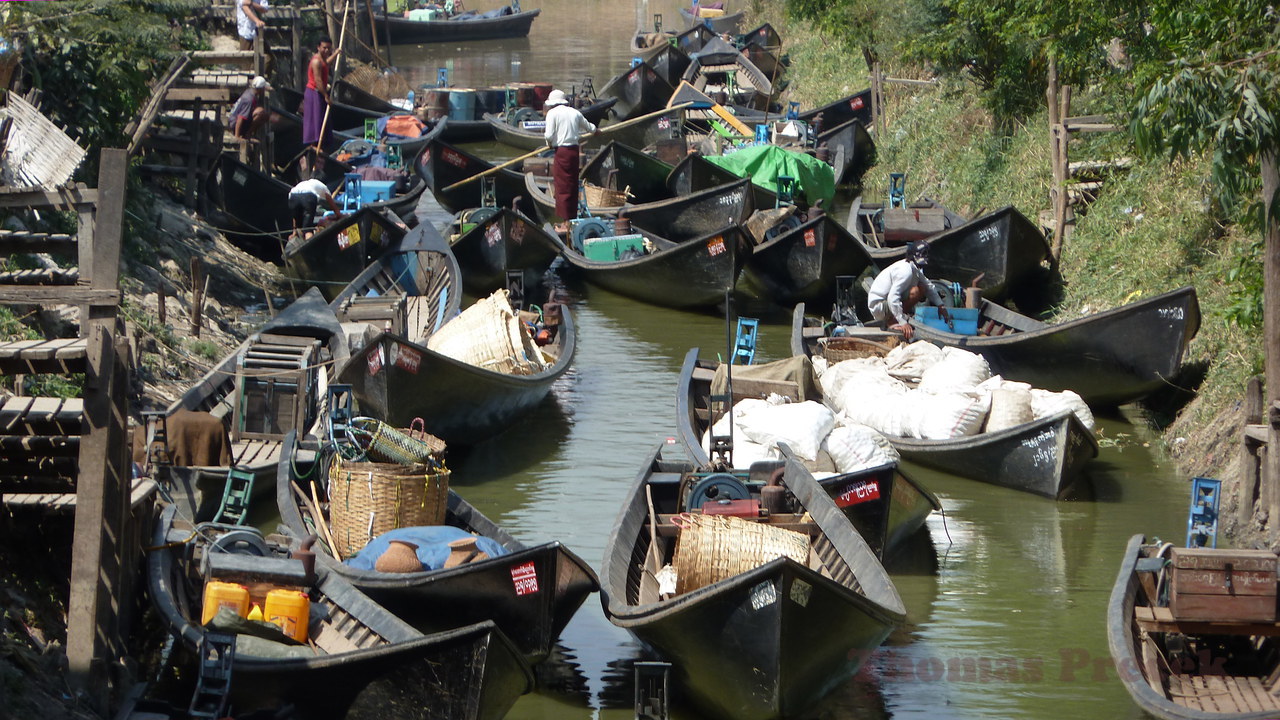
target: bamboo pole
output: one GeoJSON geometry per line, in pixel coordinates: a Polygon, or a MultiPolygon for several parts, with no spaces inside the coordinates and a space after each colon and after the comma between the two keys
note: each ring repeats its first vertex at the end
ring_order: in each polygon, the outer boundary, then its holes
{"type": "MultiPolygon", "coordinates": [[[[480,178],[490,175],[517,163],[540,154],[549,148],[543,147],[507,161],[445,187],[439,192],[447,192],[468,184],[480,178]]],[[[690,107],[695,103],[687,102],[666,108],[604,128],[598,130],[589,136],[602,135],[675,110],[682,110],[690,107]]]]}
{"type": "Polygon", "coordinates": [[[1268,521],[1273,529],[1280,520],[1280,454],[1276,449],[1280,447],[1280,358],[1280,220],[1273,211],[1273,200],[1280,189],[1280,165],[1274,147],[1262,154],[1261,163],[1262,195],[1264,211],[1264,293],[1265,407],[1263,411],[1268,428],[1268,437],[1262,481],[1265,488],[1269,488],[1268,521]]]}
{"type": "MultiPolygon", "coordinates": [[[[329,88],[326,88],[326,96],[330,99],[326,104],[326,108],[315,147],[317,154],[320,152],[329,120],[332,104],[332,96],[329,88]]],[[[344,45],[348,18],[352,0],[349,0],[344,6],[341,31],[338,46],[338,54],[341,55],[344,45]]],[[[336,65],[334,71],[336,75],[336,65]]]]}

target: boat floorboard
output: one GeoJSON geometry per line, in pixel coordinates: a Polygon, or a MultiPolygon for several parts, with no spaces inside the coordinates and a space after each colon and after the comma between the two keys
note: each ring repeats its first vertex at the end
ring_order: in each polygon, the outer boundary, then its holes
{"type": "Polygon", "coordinates": [[[1177,674],[1169,677],[1169,696],[1176,703],[1185,707],[1206,712],[1221,713],[1234,713],[1280,711],[1280,699],[1267,691],[1262,678],[1251,676],[1210,676],[1177,674]]]}
{"type": "Polygon", "coordinates": [[[270,464],[278,461],[281,450],[281,441],[252,439],[233,443],[232,454],[237,466],[270,464]]]}

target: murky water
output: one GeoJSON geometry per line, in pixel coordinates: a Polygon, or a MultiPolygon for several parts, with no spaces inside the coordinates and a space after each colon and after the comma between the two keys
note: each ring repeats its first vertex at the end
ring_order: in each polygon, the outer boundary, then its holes
{"type": "MultiPolygon", "coordinates": [[[[1109,665],[1104,625],[1105,606],[1127,537],[1138,531],[1183,541],[1189,486],[1145,446],[1149,433],[1120,419],[1102,420],[1103,437],[1120,442],[1103,450],[1075,500],[1057,502],[918,469],[917,473],[941,499],[946,512],[932,518],[914,550],[890,568],[909,612],[909,622],[871,660],[866,670],[823,703],[816,713],[823,718],[982,718],[1140,717],[1109,665]]],[[[598,568],[619,506],[645,455],[673,434],[675,385],[682,358],[690,347],[703,346],[705,355],[724,345],[724,318],[650,308],[600,290],[587,289],[574,306],[580,337],[575,366],[556,386],[552,397],[521,425],[454,461],[454,486],[483,511],[525,541],[559,539],[598,568]]],[[[653,13],[662,13],[668,28],[678,24],[675,2],[630,3],[612,0],[541,0],[542,13],[527,40],[393,48],[393,58],[414,83],[434,81],[437,66],[448,66],[457,85],[483,85],[515,80],[574,84],[591,75],[597,88],[630,61],[629,39],[640,18],[649,27],[653,13]]],[[[593,596],[562,635],[563,657],[543,667],[543,690],[522,698],[508,717],[518,720],[541,718],[633,718],[630,665],[642,652],[629,634],[608,624],[593,596]]],[[[788,354],[789,311],[779,308],[762,316],[760,359],[777,359],[788,354]]],[[[675,717],[698,717],[680,709],[675,717]]]]}

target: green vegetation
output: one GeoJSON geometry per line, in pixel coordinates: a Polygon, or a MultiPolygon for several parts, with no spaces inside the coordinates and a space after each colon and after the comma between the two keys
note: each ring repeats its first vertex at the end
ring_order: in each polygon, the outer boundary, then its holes
{"type": "MultiPolygon", "coordinates": [[[[887,76],[938,80],[933,87],[885,85],[886,128],[877,141],[878,164],[863,179],[864,194],[879,199],[887,190],[889,172],[906,172],[908,197],[929,196],[966,216],[1012,204],[1034,221],[1050,206],[1051,171],[1048,120],[1045,108],[1046,51],[1056,52],[1064,82],[1077,82],[1071,114],[1109,114],[1122,124],[1176,49],[1170,41],[1156,39],[1113,61],[1138,63],[1128,74],[1107,65],[1108,30],[1132,41],[1112,25],[1089,26],[1086,17],[1101,17],[1116,25],[1176,9],[1148,6],[1113,13],[1074,3],[1015,21],[1013,12],[1032,12],[1022,6],[990,9],[1006,23],[998,33],[973,32],[987,25],[961,22],[966,13],[983,12],[986,5],[965,0],[908,2],[907,6],[930,8],[905,21],[902,6],[882,12],[861,0],[760,4],[756,20],[772,22],[788,41],[793,99],[811,105],[835,99],[870,85],[863,51],[879,59],[887,76]],[[1023,44],[1019,38],[1053,36],[1034,29],[1064,12],[1080,18],[1081,25],[1038,44],[1023,44]],[[950,33],[955,58],[976,42],[991,42],[993,55],[958,67],[939,50],[950,33]],[[928,38],[905,31],[933,22],[928,38]],[[847,23],[856,16],[869,26],[850,29],[847,23]],[[1021,65],[1006,79],[1010,63],[1021,65]]],[[[1191,434],[1235,407],[1248,377],[1261,371],[1261,254],[1257,208],[1237,200],[1257,191],[1256,143],[1237,142],[1234,156],[1210,141],[1236,128],[1229,117],[1199,136],[1189,136],[1192,118],[1150,120],[1154,134],[1140,148],[1128,132],[1080,135],[1071,146],[1071,160],[1134,159],[1130,169],[1110,175],[1094,203],[1077,207],[1076,229],[1063,249],[1060,269],[1065,282],[1055,314],[1061,319],[1112,307],[1187,284],[1196,286],[1204,320],[1187,358],[1200,393],[1167,430],[1171,436],[1191,434]],[[1223,193],[1223,174],[1233,174],[1231,192],[1223,193]]],[[[1178,450],[1196,459],[1196,470],[1213,473],[1226,469],[1228,452],[1207,453],[1192,440],[1178,450]]],[[[1166,426],[1172,419],[1163,408],[1150,414],[1153,422],[1166,426]]],[[[1250,118],[1263,119],[1270,110],[1259,100],[1250,118]]],[[[1268,101],[1280,97],[1273,87],[1268,101]]]]}

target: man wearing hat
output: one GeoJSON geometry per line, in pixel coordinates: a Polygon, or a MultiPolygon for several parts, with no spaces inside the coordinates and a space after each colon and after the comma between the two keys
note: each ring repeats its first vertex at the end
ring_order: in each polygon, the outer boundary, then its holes
{"type": "Polygon", "coordinates": [[[557,232],[564,233],[568,231],[568,221],[577,217],[578,211],[580,148],[583,133],[594,133],[597,129],[595,125],[586,120],[582,113],[570,105],[563,91],[554,88],[543,105],[547,110],[544,136],[548,145],[554,150],[553,176],[557,214],[562,222],[554,227],[557,232]]]}
{"type": "Polygon", "coordinates": [[[940,317],[947,320],[949,316],[942,299],[937,290],[925,275],[924,270],[928,265],[929,246],[926,241],[918,240],[909,244],[904,259],[894,263],[880,272],[874,280],[868,292],[868,304],[870,312],[876,321],[887,325],[888,329],[902,332],[907,341],[912,340],[914,330],[909,321],[917,304],[925,298],[938,307],[940,317]]]}
{"type": "Polygon", "coordinates": [[[230,119],[233,135],[238,138],[252,138],[263,125],[269,116],[264,101],[265,92],[272,88],[263,76],[257,76],[237,100],[231,111],[230,119]]]}

